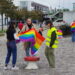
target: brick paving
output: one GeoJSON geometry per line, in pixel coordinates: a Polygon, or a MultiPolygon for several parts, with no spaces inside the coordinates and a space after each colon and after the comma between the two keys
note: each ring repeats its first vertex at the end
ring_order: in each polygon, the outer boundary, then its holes
{"type": "MultiPolygon", "coordinates": [[[[41,59],[37,64],[39,65],[39,69],[37,70],[25,70],[26,63],[23,59],[23,58],[25,55],[22,45],[22,43],[18,44],[17,45],[18,49],[18,53],[17,66],[21,67],[19,68],[21,69],[17,71],[13,71],[9,70],[5,71],[3,68],[6,54],[6,41],[5,37],[0,37],[0,75],[75,75],[75,45],[74,47],[75,43],[72,43],[71,41],[71,37],[64,38],[61,40],[59,40],[60,44],[59,42],[59,48],[55,50],[56,62],[56,68],[55,69],[49,68],[48,63],[44,55],[45,45],[45,43],[43,43],[43,44],[39,51],[38,55],[41,59]]],[[[44,34],[44,36],[46,36],[46,32],[48,31],[46,31],[42,34],[44,34]]],[[[10,64],[11,66],[11,61],[10,64]]]]}

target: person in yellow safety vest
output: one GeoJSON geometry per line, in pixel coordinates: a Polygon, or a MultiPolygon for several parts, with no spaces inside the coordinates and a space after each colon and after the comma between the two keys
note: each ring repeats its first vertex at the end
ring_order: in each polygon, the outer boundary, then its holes
{"type": "Polygon", "coordinates": [[[58,44],[57,33],[57,29],[54,27],[52,22],[51,21],[47,21],[47,24],[50,29],[48,30],[47,35],[46,42],[45,55],[48,61],[49,65],[51,68],[55,68],[55,60],[54,49],[57,48],[58,48],[58,44]]]}

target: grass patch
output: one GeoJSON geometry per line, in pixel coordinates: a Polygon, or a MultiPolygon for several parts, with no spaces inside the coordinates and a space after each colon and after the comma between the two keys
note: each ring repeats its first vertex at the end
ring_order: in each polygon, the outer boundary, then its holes
{"type": "Polygon", "coordinates": [[[5,33],[7,31],[5,30],[1,31],[0,32],[1,33],[5,33]]]}
{"type": "Polygon", "coordinates": [[[0,31],[0,36],[4,36],[4,35],[6,31],[7,30],[2,30],[4,31],[0,31]]]}

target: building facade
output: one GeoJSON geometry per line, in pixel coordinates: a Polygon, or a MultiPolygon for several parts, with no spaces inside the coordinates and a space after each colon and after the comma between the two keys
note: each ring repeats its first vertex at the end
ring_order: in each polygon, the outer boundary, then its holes
{"type": "Polygon", "coordinates": [[[71,24],[75,19],[75,11],[70,11],[68,12],[63,12],[63,19],[66,23],[71,24]]]}
{"type": "Polygon", "coordinates": [[[29,11],[36,10],[37,11],[41,11],[45,13],[49,11],[49,7],[45,5],[32,1],[31,1],[25,0],[27,1],[20,1],[19,7],[22,8],[24,8],[28,10],[29,11]]]}
{"type": "Polygon", "coordinates": [[[73,9],[75,12],[75,3],[73,3],[73,9]]]}
{"type": "Polygon", "coordinates": [[[3,14],[3,20],[1,15],[0,13],[0,26],[2,26],[2,19],[3,21],[3,25],[7,25],[8,23],[9,20],[10,22],[10,18],[7,19],[5,16],[5,14],[3,14]]]}

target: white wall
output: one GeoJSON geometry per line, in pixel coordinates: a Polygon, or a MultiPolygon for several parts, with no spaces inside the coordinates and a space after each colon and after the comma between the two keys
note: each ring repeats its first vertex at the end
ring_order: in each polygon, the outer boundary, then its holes
{"type": "MultiPolygon", "coordinates": [[[[5,25],[5,13],[3,16],[3,25],[5,25]]],[[[2,25],[2,18],[0,14],[0,25],[2,25]]],[[[8,21],[10,21],[10,18],[8,18],[8,21]]],[[[9,24],[7,22],[6,20],[6,24],[9,24]]]]}
{"type": "Polygon", "coordinates": [[[31,11],[32,9],[31,3],[33,2],[29,1],[28,2],[28,11],[31,11]]]}
{"type": "Polygon", "coordinates": [[[73,11],[69,11],[71,12],[64,12],[63,15],[63,20],[69,24],[71,24],[75,19],[75,12],[73,11]]]}
{"type": "MultiPolygon", "coordinates": [[[[3,25],[5,22],[5,15],[3,15],[3,25]]],[[[0,26],[2,23],[2,19],[0,14],[0,26]]]]}

